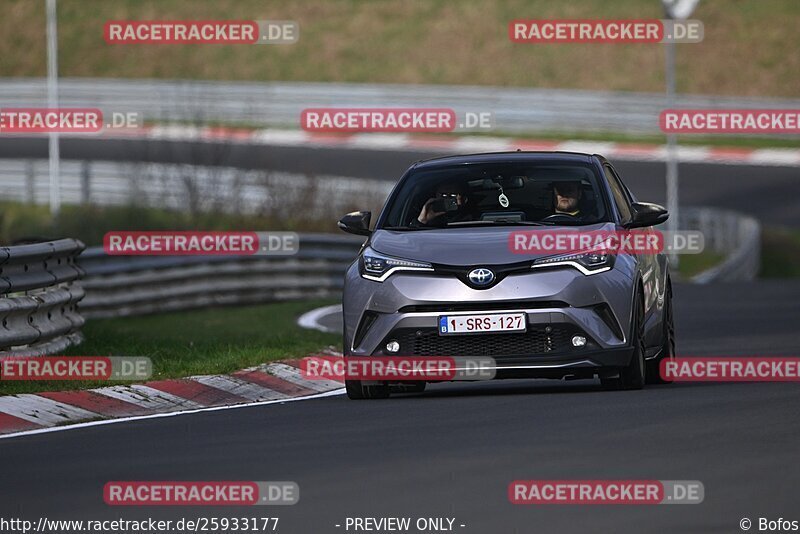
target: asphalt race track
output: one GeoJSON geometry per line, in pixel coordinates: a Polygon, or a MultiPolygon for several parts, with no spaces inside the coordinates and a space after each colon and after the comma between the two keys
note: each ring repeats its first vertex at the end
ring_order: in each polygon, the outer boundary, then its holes
{"type": "MultiPolygon", "coordinates": [[[[475,533],[572,532],[740,532],[739,520],[748,516],[756,532],[758,517],[798,519],[796,482],[800,477],[796,440],[800,432],[800,384],[676,384],[629,392],[604,392],[595,381],[508,381],[473,384],[432,385],[424,395],[397,395],[388,400],[353,402],[343,396],[123,423],[0,440],[0,517],[83,519],[280,516],[279,533],[343,533],[345,517],[455,517],[455,532],[475,533]],[[300,485],[300,503],[286,507],[222,508],[108,507],[103,501],[103,485],[110,480],[294,480],[300,485]],[[630,506],[518,506],[508,503],[507,486],[516,479],[626,479],[699,480],[705,485],[705,501],[696,505],[630,506]]],[[[679,355],[798,355],[797,326],[800,321],[800,281],[762,281],[745,283],[674,287],[679,355]]],[[[690,204],[718,205],[753,213],[765,221],[799,226],[797,168],[685,165],[683,195],[697,195],[690,204]]],[[[663,200],[662,184],[663,163],[619,164],[635,192],[644,200],[663,200]]],[[[380,177],[396,176],[417,154],[385,154],[380,177]]],[[[325,161],[338,168],[331,173],[357,175],[360,155],[349,153],[325,161]]],[[[292,159],[291,149],[265,149],[255,157],[292,159]]],[[[314,157],[327,158],[326,150],[314,150],[314,157]]],[[[369,152],[365,158],[378,158],[381,152],[369,152]]]]}

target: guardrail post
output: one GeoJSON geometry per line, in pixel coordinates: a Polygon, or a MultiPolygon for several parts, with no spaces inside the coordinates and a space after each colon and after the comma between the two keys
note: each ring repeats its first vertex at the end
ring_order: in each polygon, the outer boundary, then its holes
{"type": "Polygon", "coordinates": [[[90,203],[91,195],[90,185],[91,179],[91,175],[90,168],[91,162],[87,160],[82,162],[81,179],[81,203],[85,205],[90,203]]]}
{"type": "Polygon", "coordinates": [[[26,202],[30,204],[35,204],[35,160],[28,160],[26,167],[26,202]]]}

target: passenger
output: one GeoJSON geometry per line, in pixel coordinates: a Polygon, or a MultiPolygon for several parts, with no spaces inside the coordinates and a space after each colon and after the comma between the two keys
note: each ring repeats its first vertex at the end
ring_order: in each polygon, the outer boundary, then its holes
{"type": "Polygon", "coordinates": [[[466,189],[463,184],[451,183],[442,183],[436,189],[435,196],[426,201],[421,210],[419,216],[410,223],[410,227],[443,227],[452,222],[470,221],[475,219],[466,189]],[[449,212],[445,211],[434,211],[434,203],[438,200],[447,200],[455,198],[457,209],[449,212]]]}

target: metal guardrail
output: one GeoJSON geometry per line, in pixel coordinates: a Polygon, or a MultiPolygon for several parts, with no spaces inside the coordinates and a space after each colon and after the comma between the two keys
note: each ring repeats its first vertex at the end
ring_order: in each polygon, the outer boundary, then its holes
{"type": "MultiPolygon", "coordinates": [[[[320,83],[275,83],[63,78],[59,81],[59,100],[62,107],[97,107],[106,111],[113,110],[139,112],[148,121],[215,122],[284,127],[298,127],[301,110],[312,107],[450,107],[461,117],[465,111],[494,113],[495,129],[510,132],[619,132],[643,134],[659,134],[658,116],[667,106],[665,94],[550,89],[462,86],[320,83]]],[[[795,109],[800,107],[800,100],[693,95],[677,95],[674,108],[756,108],[795,109]]],[[[46,104],[46,84],[43,78],[0,80],[0,102],[7,107],[41,106],[46,104]]]]}
{"type": "Polygon", "coordinates": [[[704,234],[706,249],[722,254],[725,258],[721,263],[691,278],[694,283],[724,282],[740,280],[752,280],[758,275],[760,268],[761,244],[761,226],[757,219],[737,212],[713,208],[684,208],[680,211],[682,228],[701,229],[704,234]]]}
{"type": "MultiPolygon", "coordinates": [[[[357,253],[363,239],[345,235],[301,234],[299,254],[290,257],[248,256],[107,256],[100,247],[87,249],[78,260],[87,274],[82,283],[87,295],[79,308],[86,317],[113,317],[173,311],[215,305],[249,304],[273,301],[333,297],[340,294],[345,270],[357,253]]],[[[752,279],[758,273],[760,225],[753,219],[736,213],[710,208],[687,208],[682,213],[682,228],[704,231],[706,247],[726,255],[726,261],[710,270],[695,277],[693,281],[704,283],[715,280],[752,279]]]]}
{"type": "MultiPolygon", "coordinates": [[[[61,194],[64,204],[90,204],[108,206],[138,205],[195,212],[202,211],[218,211],[242,214],[268,214],[277,218],[286,217],[300,210],[314,217],[326,217],[332,221],[341,214],[361,206],[381,205],[395,183],[386,180],[345,177],[322,173],[293,173],[260,169],[240,169],[231,167],[142,162],[82,161],[64,160],[60,167],[61,194]]],[[[0,198],[34,204],[47,204],[49,200],[49,173],[47,160],[0,159],[0,198]]]]}
{"type": "Polygon", "coordinates": [[[331,297],[340,294],[343,282],[343,273],[356,255],[363,239],[323,234],[301,234],[299,253],[291,257],[268,256],[107,256],[100,247],[87,249],[79,259],[80,265],[87,272],[82,284],[87,296],[80,306],[81,313],[90,318],[127,316],[180,310],[215,305],[249,304],[265,302],[331,297]]]}
{"type": "Polygon", "coordinates": [[[30,356],[59,352],[82,340],[80,329],[85,319],[77,312],[77,304],[84,296],[83,288],[73,283],[83,276],[83,271],[75,264],[75,258],[85,248],[83,243],[73,238],[53,241],[0,248],[0,357],[11,356],[30,356]]]}

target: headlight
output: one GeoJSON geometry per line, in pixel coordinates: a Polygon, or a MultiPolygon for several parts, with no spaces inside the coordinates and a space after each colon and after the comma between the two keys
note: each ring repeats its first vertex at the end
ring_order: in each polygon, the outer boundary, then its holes
{"type": "Polygon", "coordinates": [[[391,257],[379,253],[367,247],[361,256],[359,264],[362,277],[370,280],[382,282],[395,271],[433,271],[432,265],[428,263],[391,257]]]}
{"type": "Polygon", "coordinates": [[[594,250],[596,251],[590,251],[563,255],[537,259],[533,263],[532,268],[538,268],[562,266],[567,266],[575,268],[585,275],[589,275],[596,274],[610,270],[613,267],[615,255],[607,252],[594,250]]]}

